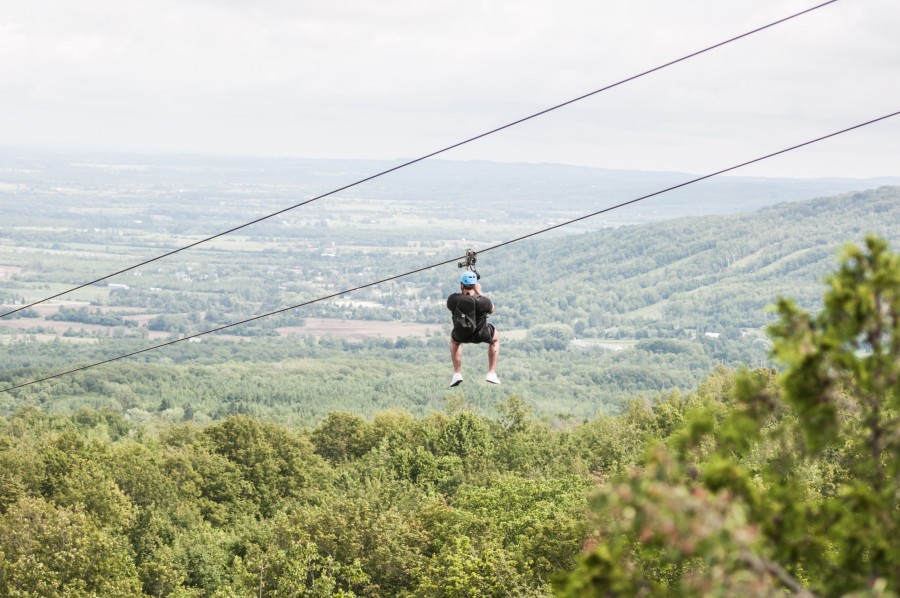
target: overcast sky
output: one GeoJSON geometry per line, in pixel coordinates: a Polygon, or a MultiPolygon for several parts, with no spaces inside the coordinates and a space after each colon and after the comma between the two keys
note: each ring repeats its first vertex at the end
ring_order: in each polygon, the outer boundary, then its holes
{"type": "MultiPolygon", "coordinates": [[[[421,0],[242,0],[6,0],[0,4],[0,145],[323,158],[407,158],[422,155],[816,4],[816,0],[461,0],[446,3],[421,0]]],[[[566,163],[599,167],[705,173],[900,109],[900,0],[841,0],[809,15],[444,155],[446,159],[566,163]]],[[[886,122],[740,172],[744,174],[799,177],[900,175],[900,116],[886,122]]]]}

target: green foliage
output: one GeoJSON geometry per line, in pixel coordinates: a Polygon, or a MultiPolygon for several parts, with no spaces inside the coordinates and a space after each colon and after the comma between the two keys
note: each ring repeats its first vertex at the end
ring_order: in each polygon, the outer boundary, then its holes
{"type": "Polygon", "coordinates": [[[503,324],[533,328],[560,324],[579,328],[579,338],[680,339],[702,344],[720,360],[732,364],[764,365],[768,346],[758,332],[773,319],[764,309],[776,295],[791,295],[804,309],[818,308],[822,281],[832,267],[834,254],[843,239],[856,238],[866,231],[873,231],[892,241],[900,241],[900,193],[896,187],[883,187],[875,190],[801,202],[786,203],[754,212],[678,220],[604,230],[588,234],[537,241],[527,247],[512,246],[489,254],[495,275],[490,278],[491,286],[502,289],[503,324]],[[541,279],[541,293],[534,292],[533,279],[541,279]]]}
{"type": "Polygon", "coordinates": [[[456,536],[433,556],[422,575],[422,580],[414,595],[421,598],[430,597],[450,598],[461,596],[472,596],[501,597],[513,595],[520,596],[536,596],[545,595],[541,588],[531,588],[524,584],[503,549],[490,540],[475,543],[472,539],[466,536],[456,536]]]}
{"type": "MultiPolygon", "coordinates": [[[[469,379],[461,388],[447,389],[448,354],[446,337],[434,337],[425,342],[411,338],[405,347],[385,338],[361,342],[291,337],[238,342],[211,338],[201,343],[185,343],[136,357],[134,362],[118,362],[0,395],[0,414],[9,414],[22,405],[48,403],[56,411],[75,414],[82,406],[117,412],[130,424],[192,421],[203,424],[240,413],[291,425],[316,426],[331,412],[345,412],[367,417],[398,406],[419,418],[442,408],[446,399],[461,392],[479,412],[495,416],[498,389],[477,382],[485,360],[483,349],[466,353],[464,371],[469,379]]],[[[649,396],[677,389],[685,393],[702,381],[716,366],[716,360],[699,344],[683,341],[695,347],[695,352],[652,353],[639,348],[613,351],[570,346],[564,350],[529,349],[529,340],[504,342],[500,364],[501,377],[540,417],[590,419],[598,412],[617,413],[635,395],[649,396]]],[[[93,345],[20,343],[15,351],[0,352],[0,383],[26,382],[74,362],[106,359],[140,347],[125,340],[93,345]]]]}
{"type": "Polygon", "coordinates": [[[251,595],[272,598],[284,596],[293,596],[311,598],[323,598],[333,596],[348,598],[361,595],[354,591],[364,587],[369,578],[362,570],[358,562],[343,564],[331,557],[321,555],[316,544],[297,529],[289,518],[280,515],[266,525],[257,538],[242,547],[242,555],[236,557],[230,567],[232,582],[230,590],[221,594],[243,596],[251,595]]]}
{"type": "Polygon", "coordinates": [[[776,584],[767,573],[765,564],[756,554],[760,536],[748,519],[747,509],[727,492],[712,493],[703,487],[689,487],[680,482],[686,475],[664,450],[657,450],[649,455],[645,469],[617,482],[598,497],[598,507],[609,516],[610,524],[604,531],[603,549],[595,549],[583,562],[576,574],[561,580],[558,587],[563,595],[602,596],[610,594],[700,596],[775,595],[776,584]]]}
{"type": "Polygon", "coordinates": [[[64,508],[40,498],[22,498],[10,506],[0,518],[0,595],[16,598],[36,598],[50,596],[94,596],[129,597],[138,594],[140,585],[126,538],[102,527],[91,515],[78,507],[64,508]]]}
{"type": "Polygon", "coordinates": [[[87,308],[67,308],[63,307],[57,312],[47,317],[48,320],[75,322],[105,326],[118,326],[137,327],[136,322],[125,320],[119,313],[105,313],[101,310],[97,309],[92,311],[87,308]]]}
{"type": "Polygon", "coordinates": [[[785,399],[797,413],[797,426],[818,459],[829,448],[839,458],[846,475],[838,484],[836,496],[827,496],[821,504],[825,521],[815,522],[829,528],[833,551],[826,563],[840,571],[840,575],[827,575],[826,579],[847,589],[871,586],[883,578],[894,588],[900,586],[900,551],[895,540],[900,534],[900,464],[897,457],[900,443],[900,256],[891,253],[883,240],[869,236],[864,248],[849,247],[844,251],[841,268],[829,279],[822,312],[815,319],[798,312],[788,301],[779,302],[780,321],[773,329],[775,355],[786,365],[782,381],[785,399]]]}
{"type": "Polygon", "coordinates": [[[571,326],[564,324],[542,324],[531,327],[529,331],[529,337],[540,340],[544,349],[549,351],[556,350],[564,350],[568,345],[574,336],[574,331],[571,326]]]}
{"type": "MultiPolygon", "coordinates": [[[[581,421],[601,412],[617,413],[630,398],[694,389],[718,364],[768,366],[769,345],[761,330],[774,318],[762,308],[776,295],[789,293],[803,309],[816,308],[837,241],[874,229],[889,239],[900,239],[898,188],[886,187],[866,192],[781,205],[758,212],[597,230],[588,234],[535,240],[486,254],[486,288],[499,306],[493,318],[505,339],[500,374],[542,416],[570,415],[581,421]],[[627,340],[626,349],[615,353],[599,348],[609,339],[627,340]],[[541,293],[534,293],[533,280],[541,280],[541,293]]],[[[178,345],[46,384],[0,397],[0,413],[9,414],[21,405],[52,401],[69,414],[84,405],[128,411],[136,424],[150,419],[208,421],[243,413],[293,425],[315,425],[332,410],[368,416],[397,405],[420,417],[437,409],[446,393],[446,338],[347,340],[274,337],[311,316],[429,323],[447,329],[450,320],[441,300],[451,291],[452,271],[439,267],[393,285],[355,291],[351,300],[318,303],[228,331],[229,342],[203,336],[203,343],[178,345]],[[166,398],[172,409],[157,409],[166,398]]],[[[90,287],[72,296],[104,307],[67,309],[61,313],[106,326],[68,331],[41,315],[0,331],[16,348],[0,353],[1,382],[23,382],[73,365],[147,348],[149,334],[197,332],[347,288],[426,263],[445,248],[446,221],[433,225],[441,234],[396,229],[394,221],[382,235],[355,219],[341,230],[320,228],[321,217],[312,215],[308,226],[274,225],[255,237],[237,237],[228,248],[185,254],[182,260],[141,269],[127,280],[130,290],[90,287]],[[342,246],[336,255],[322,256],[326,244],[339,233],[367,246],[370,240],[399,243],[391,247],[342,246]],[[56,334],[89,335],[97,343],[31,342],[55,333],[43,324],[56,324],[56,334]]],[[[142,191],[117,197],[115,210],[131,204],[153,228],[153,234],[142,226],[122,230],[119,214],[105,214],[93,182],[77,208],[64,209],[52,193],[39,217],[69,229],[38,228],[24,213],[9,217],[28,230],[9,229],[7,262],[22,258],[14,246],[28,247],[34,261],[20,265],[25,270],[2,283],[16,299],[44,297],[47,285],[77,282],[71,278],[85,268],[114,271],[125,254],[136,258],[161,249],[160,230],[189,235],[196,220],[178,194],[166,197],[153,182],[152,203],[142,191]],[[92,222],[73,228],[88,204],[92,222]],[[101,220],[124,234],[95,229],[101,220]],[[171,209],[174,219],[156,220],[171,209]],[[65,250],[42,251],[58,243],[65,250]]],[[[242,195],[229,205],[190,202],[207,223],[232,219],[252,209],[242,195]]],[[[467,399],[488,414],[495,400],[489,391],[466,386],[467,399]]]]}
{"type": "MultiPolygon", "coordinates": [[[[830,278],[820,313],[812,317],[789,300],[779,300],[770,334],[779,369],[719,370],[691,392],[671,390],[652,401],[634,397],[619,412],[566,421],[562,411],[549,418],[523,397],[491,398],[492,420],[482,395],[454,396],[440,412],[426,384],[367,353],[390,350],[413,366],[447,350],[444,343],[420,346],[300,342],[310,357],[284,361],[284,342],[254,343],[260,361],[217,368],[223,355],[240,356],[243,348],[216,344],[213,365],[137,364],[29,390],[20,397],[38,402],[70,395],[95,397],[97,409],[79,406],[67,415],[24,407],[0,419],[0,594],[14,596],[283,596],[547,596],[551,591],[574,596],[643,595],[890,595],[900,591],[900,417],[900,260],[883,241],[869,237],[864,247],[847,247],[840,269],[830,278]],[[416,387],[418,417],[397,407],[368,418],[355,411],[333,409],[317,420],[313,406],[296,399],[318,399],[323,410],[339,381],[383,371],[366,396],[369,408],[403,405],[402,389],[416,387]],[[286,404],[297,404],[315,424],[309,430],[286,427],[246,413],[263,404],[276,413],[286,404]],[[181,423],[183,405],[196,405],[195,423],[181,423]],[[331,357],[349,351],[344,361],[315,362],[312,355],[331,357]],[[219,421],[210,421],[209,404],[223,405],[219,421]],[[292,371],[292,380],[268,374],[292,371]],[[587,515],[593,493],[595,515],[587,515]]],[[[676,375],[671,364],[709,368],[710,342],[738,341],[738,330],[714,340],[642,339],[628,356],[605,355],[618,381],[676,375]]],[[[607,380],[594,355],[540,346],[527,379],[562,385],[558,364],[567,363],[577,395],[607,380]]],[[[561,339],[565,329],[540,329],[534,340],[561,339]]],[[[188,346],[177,360],[197,358],[188,346]]],[[[509,380],[520,373],[510,363],[509,380]]]]}
{"type": "Polygon", "coordinates": [[[262,514],[271,515],[282,500],[301,498],[307,489],[327,482],[329,471],[313,452],[313,448],[308,440],[290,433],[283,428],[272,424],[263,424],[256,420],[245,416],[236,416],[208,428],[203,432],[211,445],[212,452],[222,456],[237,467],[250,492],[250,498],[259,508],[262,514]]]}
{"type": "Polygon", "coordinates": [[[586,456],[601,449],[587,436],[554,429],[532,418],[529,407],[516,397],[503,402],[503,418],[498,422],[477,414],[463,403],[420,420],[398,410],[380,413],[371,421],[337,411],[311,431],[295,431],[246,416],[233,416],[213,425],[173,424],[160,430],[132,425],[113,435],[118,420],[106,411],[81,410],[73,416],[48,415],[29,407],[0,422],[0,594],[14,596],[72,595],[225,596],[355,596],[502,595],[547,596],[552,575],[573,566],[585,538],[588,495],[594,484],[584,465],[586,456]]]}
{"type": "Polygon", "coordinates": [[[671,450],[659,446],[646,456],[642,468],[614,481],[598,494],[597,504],[601,517],[600,543],[584,559],[572,575],[561,578],[557,587],[562,595],[607,595],[611,592],[650,595],[775,595],[786,590],[801,595],[894,595],[900,587],[900,480],[898,399],[900,385],[900,260],[880,238],[868,237],[864,247],[847,247],[838,271],[829,278],[821,312],[813,317],[783,298],[776,308],[780,320],[770,328],[774,354],[784,367],[779,375],[767,370],[730,375],[686,413],[686,425],[667,438],[671,450]]]}
{"type": "Polygon", "coordinates": [[[374,446],[375,436],[371,426],[361,417],[352,413],[340,412],[331,412],[325,419],[312,433],[310,438],[315,448],[316,453],[334,463],[339,463],[361,457],[374,446]]]}
{"type": "Polygon", "coordinates": [[[638,342],[636,348],[647,352],[664,354],[667,353],[686,353],[698,356],[702,354],[701,347],[696,344],[682,340],[672,339],[654,339],[652,340],[646,339],[638,342]]]}

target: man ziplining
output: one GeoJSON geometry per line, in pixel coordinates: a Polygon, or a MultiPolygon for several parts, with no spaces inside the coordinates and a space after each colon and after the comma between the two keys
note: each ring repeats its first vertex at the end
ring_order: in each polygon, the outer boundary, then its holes
{"type": "Polygon", "coordinates": [[[494,306],[491,300],[482,293],[478,282],[479,276],[474,270],[467,269],[460,275],[460,292],[454,293],[448,297],[447,306],[453,315],[453,329],[451,333],[450,349],[454,372],[450,382],[451,387],[458,386],[464,379],[461,373],[462,357],[462,344],[471,343],[488,343],[488,371],[484,380],[492,384],[501,384],[495,370],[496,363],[499,352],[499,334],[487,320],[488,315],[494,312],[494,306]]]}

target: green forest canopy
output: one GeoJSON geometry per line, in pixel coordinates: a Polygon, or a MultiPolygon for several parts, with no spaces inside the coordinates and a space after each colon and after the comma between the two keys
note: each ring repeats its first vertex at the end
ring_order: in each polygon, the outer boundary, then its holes
{"type": "Polygon", "coordinates": [[[116,411],[83,409],[72,415],[49,414],[28,406],[0,420],[0,594],[12,596],[434,596],[783,595],[890,595],[900,590],[900,323],[900,257],[872,236],[863,247],[849,247],[828,283],[821,310],[813,316],[788,299],[778,301],[777,320],[769,331],[780,370],[719,371],[688,394],[675,393],[655,403],[633,400],[623,413],[565,426],[544,424],[515,396],[498,403],[496,419],[476,414],[461,401],[451,401],[444,410],[418,419],[400,410],[383,411],[368,420],[349,412],[333,412],[312,428],[293,429],[240,414],[206,425],[183,423],[153,428],[133,424],[116,411]]]}
{"type": "MultiPolygon", "coordinates": [[[[789,294],[805,309],[819,308],[823,277],[832,268],[839,239],[859,238],[870,230],[900,241],[900,188],[886,187],[873,191],[774,206],[757,212],[633,226],[553,239],[537,239],[483,255],[486,289],[499,306],[494,321],[505,338],[500,367],[505,391],[520,395],[540,416],[562,421],[621,411],[629,398],[693,388],[719,365],[768,365],[769,344],[761,329],[775,317],[764,308],[778,296],[789,294]],[[620,352],[603,351],[598,342],[619,341],[620,352]],[[521,339],[507,334],[519,327],[521,339]]],[[[255,324],[240,332],[253,342],[239,343],[207,337],[202,344],[173,346],[114,366],[0,397],[0,414],[31,402],[72,414],[82,405],[121,410],[135,421],[191,419],[203,423],[241,412],[294,425],[313,425],[335,408],[370,416],[381,410],[399,406],[420,417],[440,408],[446,398],[447,337],[352,342],[331,338],[278,338],[276,327],[301,323],[304,316],[370,317],[443,323],[445,332],[448,318],[442,299],[452,289],[456,268],[419,274],[412,287],[392,286],[386,295],[361,298],[391,304],[391,311],[331,304],[255,324]]],[[[194,267],[195,282],[170,292],[133,289],[109,293],[109,302],[141,310],[141,305],[155,305],[149,325],[175,334],[196,331],[281,306],[279,286],[297,284],[297,276],[283,266],[297,261],[297,255],[248,251],[201,253],[194,267]],[[221,280],[202,279],[227,256],[229,265],[221,280]],[[275,270],[255,267],[264,258],[275,270]]],[[[122,325],[97,307],[65,310],[55,316],[98,324],[97,344],[15,343],[16,350],[0,352],[0,367],[6,382],[22,382],[80,364],[147,347],[148,328],[122,325]]],[[[301,258],[324,271],[327,284],[339,285],[394,272],[425,258],[414,253],[380,261],[375,254],[301,258]],[[346,264],[356,259],[371,272],[359,272],[346,264]]],[[[461,391],[482,412],[492,414],[496,393],[468,383],[461,391]]],[[[52,281],[69,271],[59,251],[30,277],[52,281]]],[[[482,369],[485,357],[472,350],[466,354],[467,368],[482,369]]],[[[327,289],[306,287],[281,300],[309,298],[327,289]]],[[[24,283],[20,274],[0,283],[0,290],[24,283]]],[[[165,284],[161,275],[137,277],[147,285],[165,284]]],[[[22,322],[39,328],[40,320],[25,317],[22,322]]]]}

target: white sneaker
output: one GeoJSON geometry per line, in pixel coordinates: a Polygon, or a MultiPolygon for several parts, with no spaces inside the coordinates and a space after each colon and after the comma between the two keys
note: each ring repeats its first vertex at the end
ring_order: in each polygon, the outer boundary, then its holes
{"type": "Polygon", "coordinates": [[[485,380],[487,382],[498,385],[502,383],[495,372],[492,371],[487,373],[485,380]]]}
{"type": "Polygon", "coordinates": [[[452,377],[450,383],[450,387],[455,387],[457,386],[463,382],[463,378],[460,372],[455,372],[452,377]]]}

